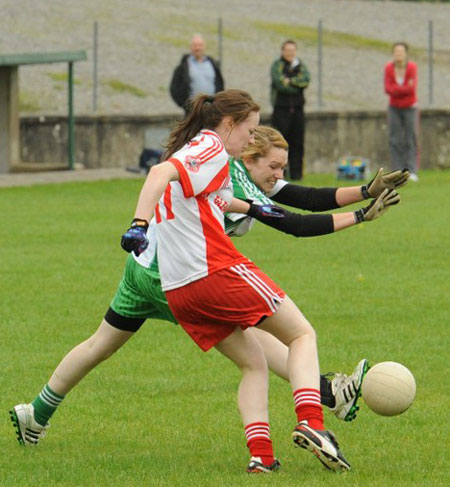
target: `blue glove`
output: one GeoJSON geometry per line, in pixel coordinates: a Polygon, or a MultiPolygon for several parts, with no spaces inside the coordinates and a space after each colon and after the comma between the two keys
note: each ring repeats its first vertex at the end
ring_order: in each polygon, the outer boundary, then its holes
{"type": "Polygon", "coordinates": [[[138,219],[134,219],[130,227],[127,231],[121,238],[121,245],[124,250],[129,253],[134,252],[136,256],[138,256],[145,251],[149,244],[148,239],[146,235],[148,228],[148,221],[138,219]]]}
{"type": "Polygon", "coordinates": [[[269,218],[284,218],[285,214],[284,209],[275,205],[268,204],[262,205],[257,205],[253,203],[250,203],[250,208],[247,215],[260,221],[264,221],[264,219],[269,218]]]}

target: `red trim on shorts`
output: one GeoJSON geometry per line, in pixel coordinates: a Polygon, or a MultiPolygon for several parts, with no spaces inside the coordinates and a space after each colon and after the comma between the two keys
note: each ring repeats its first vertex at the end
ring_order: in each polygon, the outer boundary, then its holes
{"type": "Polygon", "coordinates": [[[230,268],[224,268],[204,278],[194,281],[187,285],[173,290],[166,291],[166,297],[170,308],[176,318],[183,328],[202,350],[206,351],[230,335],[238,326],[242,329],[257,325],[265,318],[274,314],[279,304],[284,300],[285,292],[249,260],[244,257],[245,261],[235,261],[233,267],[239,266],[246,276],[251,278],[246,279],[230,268]]]}

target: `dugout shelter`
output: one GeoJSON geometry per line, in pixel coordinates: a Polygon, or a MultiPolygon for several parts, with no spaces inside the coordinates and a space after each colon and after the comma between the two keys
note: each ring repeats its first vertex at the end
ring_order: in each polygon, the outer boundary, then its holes
{"type": "Polygon", "coordinates": [[[68,159],[68,169],[74,169],[75,140],[74,131],[73,88],[74,83],[73,74],[73,66],[75,62],[87,60],[86,51],[69,51],[67,52],[40,52],[34,53],[0,54],[0,173],[9,173],[16,167],[20,165],[20,131],[19,108],[19,66],[26,65],[56,63],[68,63],[68,145],[67,149],[68,159]]]}

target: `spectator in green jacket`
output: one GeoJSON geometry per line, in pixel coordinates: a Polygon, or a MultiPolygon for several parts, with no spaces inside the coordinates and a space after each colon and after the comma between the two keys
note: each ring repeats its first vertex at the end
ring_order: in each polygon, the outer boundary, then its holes
{"type": "Polygon", "coordinates": [[[304,109],[305,98],[303,93],[310,81],[310,75],[306,66],[297,56],[297,43],[292,40],[286,40],[281,47],[281,57],[273,62],[271,69],[271,99],[273,110],[271,121],[272,125],[282,133],[289,145],[289,154],[288,163],[290,180],[301,180],[303,175],[305,122],[304,109]]]}

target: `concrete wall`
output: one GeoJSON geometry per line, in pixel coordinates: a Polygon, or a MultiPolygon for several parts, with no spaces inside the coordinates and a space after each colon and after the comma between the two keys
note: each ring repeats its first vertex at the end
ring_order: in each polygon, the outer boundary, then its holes
{"type": "Polygon", "coordinates": [[[8,172],[11,165],[15,163],[19,162],[19,123],[18,100],[19,79],[17,66],[0,66],[0,174],[8,172]]]}
{"type": "MultiPolygon", "coordinates": [[[[321,112],[307,112],[306,147],[306,171],[311,172],[334,172],[336,159],[345,155],[361,156],[370,159],[372,168],[381,166],[389,168],[389,160],[386,115],[386,111],[354,112],[321,112]]],[[[176,115],[162,116],[91,116],[77,117],[75,126],[76,148],[75,161],[88,168],[137,166],[140,153],[144,147],[162,148],[170,129],[177,119],[176,115]]],[[[21,121],[21,157],[23,162],[38,163],[59,163],[67,161],[67,120],[63,117],[23,117],[21,121]]],[[[450,168],[450,111],[442,110],[423,110],[421,114],[420,133],[420,168],[450,168]]],[[[268,121],[268,115],[262,117],[263,123],[268,121]]]]}

